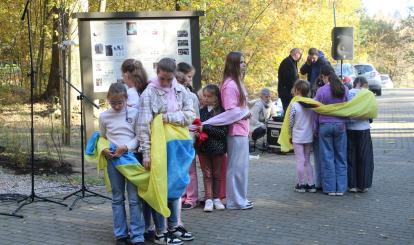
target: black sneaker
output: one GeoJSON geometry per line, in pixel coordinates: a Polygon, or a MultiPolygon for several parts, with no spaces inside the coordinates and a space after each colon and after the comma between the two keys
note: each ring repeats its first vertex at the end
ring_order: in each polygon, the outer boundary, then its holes
{"type": "Polygon", "coordinates": [[[193,205],[189,203],[184,203],[183,205],[182,203],[182,208],[183,210],[187,210],[195,208],[196,205],[193,205]]]}
{"type": "Polygon", "coordinates": [[[116,240],[115,244],[118,245],[128,245],[128,238],[126,237],[122,237],[124,238],[120,238],[116,239],[116,240]]]}
{"type": "Polygon", "coordinates": [[[183,226],[179,226],[170,231],[174,236],[183,241],[190,241],[194,240],[194,236],[193,236],[190,231],[189,233],[183,226]]]}
{"type": "Polygon", "coordinates": [[[155,244],[172,245],[182,245],[183,243],[184,242],[174,236],[171,232],[167,232],[161,235],[155,234],[154,242],[155,244]]]}
{"type": "Polygon", "coordinates": [[[148,231],[144,233],[144,237],[145,241],[150,241],[152,242],[154,240],[155,236],[155,231],[151,230],[148,231]]]}
{"type": "Polygon", "coordinates": [[[145,242],[136,242],[134,243],[132,242],[128,244],[133,245],[145,245],[145,242]]]}
{"type": "Polygon", "coordinates": [[[311,185],[311,186],[307,184],[306,187],[306,191],[311,193],[315,193],[316,192],[316,188],[315,185],[311,185]]]}
{"type": "Polygon", "coordinates": [[[294,188],[294,191],[301,193],[307,192],[306,191],[306,185],[301,185],[297,184],[294,188]]]}

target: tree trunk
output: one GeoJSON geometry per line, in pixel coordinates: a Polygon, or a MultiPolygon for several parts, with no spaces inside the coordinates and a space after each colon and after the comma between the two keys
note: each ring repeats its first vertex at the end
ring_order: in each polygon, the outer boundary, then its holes
{"type": "Polygon", "coordinates": [[[99,7],[99,12],[105,12],[106,10],[106,2],[108,1],[104,0],[100,0],[99,7]]]}
{"type": "Polygon", "coordinates": [[[44,99],[48,99],[54,96],[59,96],[60,92],[59,64],[60,54],[58,45],[59,39],[59,9],[53,6],[52,11],[53,20],[52,41],[52,54],[50,70],[47,88],[45,92],[42,97],[44,99]]]}
{"type": "Polygon", "coordinates": [[[38,52],[36,62],[36,73],[35,73],[37,77],[37,95],[41,94],[42,85],[44,81],[42,80],[44,79],[43,74],[44,53],[45,45],[46,32],[45,27],[47,26],[48,16],[48,0],[44,0],[42,6],[42,21],[40,33],[40,40],[38,52]]]}

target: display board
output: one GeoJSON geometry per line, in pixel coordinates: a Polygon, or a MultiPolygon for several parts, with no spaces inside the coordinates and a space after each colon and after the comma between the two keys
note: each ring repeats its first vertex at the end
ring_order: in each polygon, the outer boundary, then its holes
{"type": "MultiPolygon", "coordinates": [[[[156,65],[160,59],[166,57],[175,59],[177,63],[186,62],[193,65],[196,70],[193,80],[193,87],[197,89],[201,87],[200,35],[199,30],[199,17],[205,14],[200,11],[175,11],[171,12],[130,12],[108,13],[76,13],[73,17],[78,19],[79,33],[79,42],[82,90],[92,100],[104,99],[111,83],[122,81],[121,64],[126,59],[133,58],[141,61],[150,78],[156,75],[156,65]]],[[[99,111],[94,110],[92,106],[86,103],[84,109],[86,125],[86,134],[87,138],[97,127],[97,119],[99,111]]]]}
{"type": "Polygon", "coordinates": [[[150,78],[156,75],[155,69],[158,61],[163,57],[167,57],[175,59],[177,63],[184,62],[192,64],[191,47],[191,38],[190,19],[156,20],[138,20],[130,19],[128,20],[112,20],[94,21],[90,23],[91,33],[93,77],[94,92],[105,92],[109,89],[110,84],[122,80],[122,76],[120,68],[123,61],[129,58],[133,58],[141,61],[150,78]]]}

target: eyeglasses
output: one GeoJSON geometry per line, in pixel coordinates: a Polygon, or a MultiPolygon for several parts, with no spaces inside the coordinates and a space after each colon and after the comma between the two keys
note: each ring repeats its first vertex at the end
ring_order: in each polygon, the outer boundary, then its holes
{"type": "Polygon", "coordinates": [[[115,106],[122,105],[126,102],[122,100],[118,100],[116,101],[109,101],[109,103],[111,106],[115,106]]]}

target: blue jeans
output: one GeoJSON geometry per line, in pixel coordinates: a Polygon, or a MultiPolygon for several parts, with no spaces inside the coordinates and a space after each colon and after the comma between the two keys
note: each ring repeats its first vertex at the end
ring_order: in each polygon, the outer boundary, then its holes
{"type": "Polygon", "coordinates": [[[320,163],[319,152],[319,139],[316,137],[314,137],[313,144],[314,165],[314,179],[315,187],[318,188],[322,188],[322,171],[320,163]]]}
{"type": "MultiPolygon", "coordinates": [[[[151,218],[153,219],[157,233],[163,233],[167,231],[165,222],[166,220],[162,215],[158,213],[147,204],[144,204],[147,206],[144,208],[145,212],[144,214],[145,220],[145,225],[147,229],[149,229],[151,225],[151,218]]],[[[180,215],[179,204],[180,199],[176,199],[172,200],[168,199],[168,209],[169,207],[171,214],[169,218],[168,216],[168,229],[172,229],[178,226],[178,216],[180,215]]]]}
{"type": "Polygon", "coordinates": [[[113,165],[108,159],[108,164],[107,166],[109,179],[110,179],[112,190],[112,206],[113,216],[114,234],[116,239],[128,237],[128,229],[126,212],[125,207],[125,185],[128,193],[129,208],[130,212],[130,238],[133,243],[145,241],[143,236],[145,225],[142,210],[142,202],[138,195],[136,186],[127,180],[125,178],[113,165]]]}
{"type": "Polygon", "coordinates": [[[319,126],[319,157],[321,166],[323,191],[326,193],[336,192],[337,193],[344,193],[347,188],[347,146],[346,125],[343,123],[321,123],[319,126]]]}

